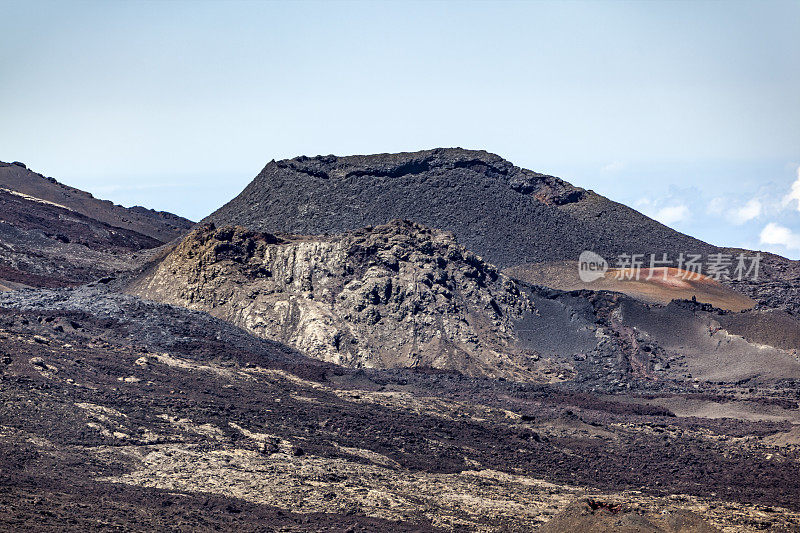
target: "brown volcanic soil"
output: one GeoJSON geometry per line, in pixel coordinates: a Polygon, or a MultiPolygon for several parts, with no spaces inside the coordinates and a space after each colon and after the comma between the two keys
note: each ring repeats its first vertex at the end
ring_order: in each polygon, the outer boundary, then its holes
{"type": "Polygon", "coordinates": [[[539,530],[543,533],[590,533],[602,531],[613,531],[617,533],[717,533],[721,531],[712,526],[693,513],[685,511],[660,513],[650,512],[637,508],[632,508],[622,503],[612,501],[587,498],[580,500],[563,511],[539,530]]]}
{"type": "Polygon", "coordinates": [[[613,269],[609,270],[603,278],[590,282],[584,282],[579,278],[577,261],[559,262],[521,265],[504,270],[510,276],[535,285],[542,285],[557,289],[569,291],[584,289],[598,291],[602,290],[619,292],[648,303],[667,304],[674,300],[690,300],[694,297],[699,302],[710,304],[717,308],[734,311],[740,311],[754,307],[756,302],[734,290],[704,275],[692,274],[673,268],[665,269],[641,269],[638,277],[613,269]]]}
{"type": "Polygon", "coordinates": [[[768,519],[775,526],[798,526],[800,493],[796,481],[797,449],[767,444],[793,429],[791,423],[678,418],[663,409],[628,404],[570,390],[569,385],[530,385],[437,372],[349,370],[307,358],[202,314],[112,293],[106,285],[78,289],[6,293],[0,297],[0,462],[0,502],[12,511],[0,513],[0,522],[8,529],[63,519],[76,527],[110,522],[126,529],[157,527],[169,520],[206,527],[238,523],[247,528],[260,517],[266,526],[290,525],[305,530],[345,523],[375,530],[393,527],[528,530],[548,520],[583,493],[613,494],[628,503],[656,497],[658,509],[701,511],[701,517],[716,525],[742,530],[763,524],[763,506],[773,506],[768,519]],[[95,503],[114,517],[90,515],[84,505],[95,503]],[[677,499],[658,499],[670,494],[685,494],[677,499]],[[619,491],[643,491],[643,497],[619,491]]]}
{"type": "Polygon", "coordinates": [[[52,287],[73,285],[101,278],[115,272],[131,269],[138,263],[136,255],[148,249],[162,245],[160,241],[132,231],[111,226],[67,209],[0,189],[0,283],[13,289],[21,286],[52,287]]]}
{"type": "MultiPolygon", "coordinates": [[[[729,315],[715,313],[712,308],[686,302],[675,301],[665,307],[652,307],[633,301],[624,301],[620,307],[618,315],[621,327],[633,328],[639,339],[649,342],[663,350],[671,373],[682,374],[686,377],[717,383],[736,383],[770,381],[785,379],[800,379],[800,362],[795,353],[767,344],[754,344],[741,336],[733,335],[721,325],[729,315]]],[[[738,325],[751,325],[751,337],[758,333],[763,335],[768,332],[763,323],[752,319],[759,316],[746,312],[739,315],[738,325]]]]}
{"type": "Polygon", "coordinates": [[[7,189],[62,206],[81,215],[120,229],[146,236],[161,243],[168,242],[182,235],[194,224],[190,221],[174,214],[137,207],[127,208],[108,201],[95,198],[89,193],[62,184],[53,179],[31,171],[20,164],[12,164],[0,162],[0,188],[7,189]]]}
{"type": "Polygon", "coordinates": [[[719,319],[720,324],[730,333],[741,336],[751,342],[795,351],[800,350],[800,320],[795,316],[781,310],[763,309],[755,312],[722,315],[719,319]]]}

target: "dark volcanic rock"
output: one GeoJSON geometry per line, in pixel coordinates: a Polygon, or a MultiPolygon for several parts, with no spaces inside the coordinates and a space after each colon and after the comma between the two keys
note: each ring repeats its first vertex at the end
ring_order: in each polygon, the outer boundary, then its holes
{"type": "Polygon", "coordinates": [[[22,162],[8,163],[0,162],[0,188],[23,194],[47,202],[52,202],[73,212],[98,221],[113,227],[140,234],[162,243],[170,241],[180,236],[193,225],[191,221],[171,213],[147,209],[138,206],[127,208],[108,201],[95,198],[89,193],[60,183],[56,180],[31,171],[22,162]]]}
{"type": "Polygon", "coordinates": [[[764,253],[761,261],[759,275],[757,280],[745,279],[728,283],[736,290],[746,295],[760,303],[763,307],[781,309],[787,311],[795,316],[800,315],[800,261],[794,261],[769,253],[764,253]]]}
{"type": "Polygon", "coordinates": [[[169,213],[157,212],[138,207],[127,208],[94,198],[88,193],[67,186],[28,170],[21,164],[0,163],[0,290],[8,290],[26,286],[47,287],[68,286],[87,282],[138,266],[137,253],[160,246],[185,232],[192,225],[190,221],[169,213]]]}
{"type": "Polygon", "coordinates": [[[566,533],[602,531],[613,531],[617,533],[675,533],[691,531],[697,533],[720,533],[719,529],[712,526],[694,513],[686,511],[671,512],[665,511],[656,512],[638,507],[628,507],[617,502],[584,498],[574,503],[540,529],[541,533],[566,533]]]}
{"type": "Polygon", "coordinates": [[[396,218],[409,219],[428,226],[453,232],[460,243],[500,267],[529,262],[577,259],[581,251],[589,249],[608,256],[624,253],[708,251],[714,247],[668,228],[623,205],[611,201],[593,192],[577,188],[558,178],[520,168],[494,154],[455,148],[406,153],[340,157],[333,156],[303,157],[269,163],[240,195],[207,218],[219,225],[234,224],[262,231],[311,234],[332,233],[383,223],[396,218]]]}
{"type": "MultiPolygon", "coordinates": [[[[440,526],[449,531],[529,531],[558,512],[565,511],[554,525],[607,525],[606,516],[645,520],[657,526],[674,515],[693,528],[702,522],[682,512],[684,507],[705,509],[703,516],[730,531],[751,530],[768,518],[776,530],[796,530],[798,509],[797,450],[792,446],[775,446],[776,439],[791,437],[792,423],[671,416],[666,409],[632,403],[637,397],[574,393],[562,386],[525,384],[406,369],[383,371],[346,369],[305,357],[198,312],[157,304],[112,292],[111,284],[71,289],[18,291],[0,295],[0,353],[13,354],[0,375],[0,530],[160,530],[173,526],[178,530],[299,530],[418,531],[440,526]],[[575,511],[566,506],[581,494],[589,496],[575,511]]],[[[705,398],[720,407],[734,398],[705,398]]]]}

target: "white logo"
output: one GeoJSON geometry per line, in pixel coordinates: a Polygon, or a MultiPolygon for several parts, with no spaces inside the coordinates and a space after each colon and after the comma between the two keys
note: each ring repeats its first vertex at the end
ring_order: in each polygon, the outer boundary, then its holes
{"type": "Polygon", "coordinates": [[[608,269],[608,264],[604,258],[595,252],[589,251],[583,251],[579,257],[579,276],[580,280],[586,283],[589,283],[605,277],[605,274],[608,269]]]}

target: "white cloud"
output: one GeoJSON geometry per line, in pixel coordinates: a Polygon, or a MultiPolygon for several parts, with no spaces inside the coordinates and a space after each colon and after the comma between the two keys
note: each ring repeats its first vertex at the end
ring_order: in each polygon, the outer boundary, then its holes
{"type": "Polygon", "coordinates": [[[601,168],[601,172],[608,173],[615,172],[621,170],[625,167],[624,163],[619,161],[615,161],[605,165],[601,168]]]}
{"type": "Polygon", "coordinates": [[[773,222],[766,225],[760,235],[760,240],[761,244],[780,245],[790,249],[800,250],[800,236],[788,228],[773,222]]]}
{"type": "Polygon", "coordinates": [[[735,209],[729,213],[729,217],[734,224],[739,225],[743,224],[758,217],[762,211],[762,203],[756,198],[750,200],[742,206],[735,209]]]}
{"type": "Polygon", "coordinates": [[[725,201],[722,197],[715,197],[709,202],[708,207],[708,211],[713,214],[717,215],[721,215],[724,213],[725,201]]]}
{"type": "MultiPolygon", "coordinates": [[[[689,207],[683,203],[676,203],[673,205],[659,207],[659,205],[663,205],[662,200],[655,200],[645,197],[641,197],[633,203],[643,214],[664,224],[669,225],[687,219],[690,213],[689,207]]],[[[680,202],[680,199],[667,199],[667,201],[674,202],[680,202]]]]}
{"type": "Polygon", "coordinates": [[[715,197],[709,203],[707,207],[709,213],[720,216],[724,216],[729,222],[735,225],[741,225],[758,217],[762,214],[764,206],[760,200],[756,198],[752,198],[744,204],[730,207],[726,205],[731,203],[720,197],[715,197]]]}
{"type": "Polygon", "coordinates": [[[689,208],[685,205],[676,205],[660,208],[653,216],[654,219],[666,225],[673,224],[686,219],[689,214],[689,208]]]}
{"type": "Polygon", "coordinates": [[[800,212],[800,166],[798,166],[797,171],[797,178],[791,186],[790,192],[784,197],[783,201],[783,205],[786,206],[793,202],[797,202],[796,207],[800,212]]]}

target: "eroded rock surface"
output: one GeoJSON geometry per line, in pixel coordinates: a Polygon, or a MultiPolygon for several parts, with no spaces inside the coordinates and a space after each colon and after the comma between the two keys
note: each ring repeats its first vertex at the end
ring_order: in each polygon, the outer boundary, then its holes
{"type": "Polygon", "coordinates": [[[517,285],[479,257],[457,244],[453,236],[406,221],[394,221],[389,224],[333,236],[309,237],[274,235],[249,231],[239,227],[217,228],[209,224],[194,231],[166,259],[131,285],[130,292],[144,297],[206,311],[264,337],[279,340],[323,360],[354,367],[427,367],[456,370],[467,374],[526,378],[535,359],[515,346],[514,324],[534,308],[517,285]]]}
{"type": "Polygon", "coordinates": [[[687,388],[672,393],[602,395],[570,392],[569,384],[527,384],[411,369],[379,370],[347,369],[306,357],[202,313],[122,295],[103,285],[73,289],[19,291],[0,295],[0,467],[0,530],[79,530],[396,531],[528,531],[551,522],[555,531],[599,530],[618,522],[670,531],[670,524],[708,525],[728,533],[771,530],[792,531],[800,527],[800,489],[796,483],[799,454],[795,404],[781,409],[781,418],[753,421],[688,414],[675,416],[656,405],[700,402],[729,410],[774,401],[774,390],[741,388],[729,396],[715,396],[716,387],[687,388]]]}

